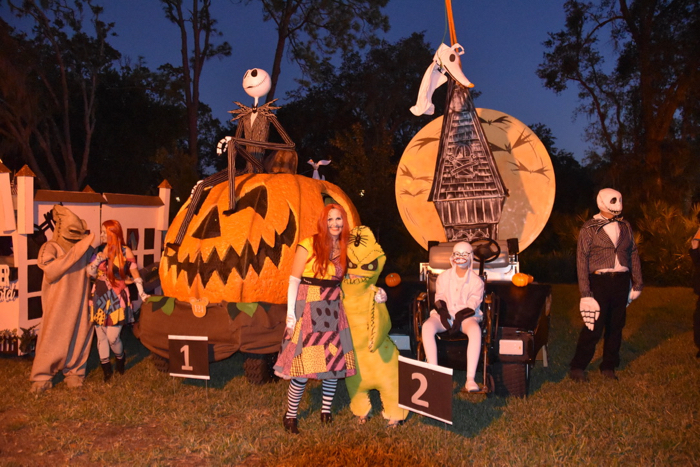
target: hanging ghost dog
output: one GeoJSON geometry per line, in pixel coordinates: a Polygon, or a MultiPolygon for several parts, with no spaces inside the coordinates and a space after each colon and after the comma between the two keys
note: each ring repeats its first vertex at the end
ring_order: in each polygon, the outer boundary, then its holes
{"type": "Polygon", "coordinates": [[[471,88],[475,86],[466,78],[461,68],[461,63],[459,57],[464,54],[464,50],[458,43],[450,47],[442,43],[434,55],[433,61],[424,74],[420,87],[416,105],[409,109],[415,116],[426,115],[433,115],[435,107],[432,101],[432,96],[435,90],[447,81],[448,76],[455,80],[458,84],[466,88],[471,88]]]}
{"type": "Polygon", "coordinates": [[[67,386],[73,388],[82,386],[91,345],[94,328],[88,317],[88,300],[89,280],[87,266],[94,250],[91,245],[95,235],[89,232],[85,221],[63,206],[55,205],[52,211],[56,226],[51,240],[43,244],[38,254],[37,266],[44,272],[42,287],[42,299],[43,316],[30,378],[32,392],[39,393],[51,388],[53,378],[58,371],[63,371],[67,386]]]}

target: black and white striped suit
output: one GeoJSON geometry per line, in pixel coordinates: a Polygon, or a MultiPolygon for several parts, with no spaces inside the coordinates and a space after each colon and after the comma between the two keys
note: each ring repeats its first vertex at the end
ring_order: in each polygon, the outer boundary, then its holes
{"type": "Polygon", "coordinates": [[[587,221],[581,228],[578,239],[577,256],[577,269],[579,286],[581,297],[592,297],[589,280],[589,275],[599,270],[614,268],[616,255],[620,264],[631,272],[632,289],[641,291],[643,286],[642,280],[641,265],[631,226],[626,220],[613,221],[619,224],[619,238],[615,246],[603,228],[607,222],[594,218],[587,221]]]}
{"type": "Polygon", "coordinates": [[[614,370],[619,364],[619,354],[626,317],[626,310],[630,288],[640,292],[643,286],[640,260],[630,224],[624,220],[611,220],[620,227],[617,242],[613,243],[604,226],[612,221],[597,216],[585,223],[580,230],[577,249],[577,269],[579,286],[581,297],[593,297],[600,305],[600,315],[591,331],[584,325],[580,333],[575,354],[570,364],[572,370],[585,370],[593,357],[597,343],[605,333],[603,355],[600,370],[614,370]]]}

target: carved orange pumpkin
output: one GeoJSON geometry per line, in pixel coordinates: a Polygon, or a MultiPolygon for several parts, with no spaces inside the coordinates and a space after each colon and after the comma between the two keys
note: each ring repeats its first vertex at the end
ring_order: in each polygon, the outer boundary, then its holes
{"type": "Polygon", "coordinates": [[[522,273],[515,273],[512,279],[512,283],[517,286],[519,287],[523,287],[527,286],[530,282],[530,277],[532,277],[526,274],[522,273]]]}
{"type": "Polygon", "coordinates": [[[388,287],[393,287],[397,286],[401,283],[401,279],[398,273],[389,273],[385,278],[385,282],[388,287]]]}
{"type": "MultiPolygon", "coordinates": [[[[317,221],[326,200],[343,206],[347,213],[350,228],[359,225],[359,216],[352,202],[340,188],[328,182],[291,174],[249,174],[235,177],[236,210],[228,216],[224,213],[228,208],[228,183],[221,183],[211,188],[189,225],[184,239],[176,253],[167,247],[161,262],[160,277],[164,295],[187,301],[193,297],[198,299],[207,298],[209,303],[228,302],[263,302],[280,304],[286,302],[289,276],[297,243],[315,233],[317,221]]],[[[174,242],[187,210],[187,202],[174,219],[166,235],[165,242],[174,242]]]]}

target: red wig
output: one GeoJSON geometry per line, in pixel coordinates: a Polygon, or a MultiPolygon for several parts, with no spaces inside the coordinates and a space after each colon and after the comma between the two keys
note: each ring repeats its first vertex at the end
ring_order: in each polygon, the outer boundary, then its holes
{"type": "Polygon", "coordinates": [[[329,232],[328,223],[328,216],[330,211],[335,209],[340,212],[343,223],[343,227],[338,239],[338,245],[340,249],[340,263],[343,269],[346,269],[347,257],[347,249],[349,234],[349,230],[348,220],[346,212],[342,206],[335,204],[328,204],[323,209],[317,223],[317,232],[313,237],[313,253],[315,258],[314,277],[323,277],[327,272],[330,262],[330,257],[333,246],[333,238],[329,232]]]}
{"type": "Polygon", "coordinates": [[[107,220],[102,224],[105,228],[107,240],[105,250],[107,257],[108,264],[107,271],[107,276],[112,286],[116,285],[113,268],[115,263],[118,264],[120,276],[123,280],[126,276],[126,259],[123,254],[124,239],[121,224],[115,220],[107,220]]]}

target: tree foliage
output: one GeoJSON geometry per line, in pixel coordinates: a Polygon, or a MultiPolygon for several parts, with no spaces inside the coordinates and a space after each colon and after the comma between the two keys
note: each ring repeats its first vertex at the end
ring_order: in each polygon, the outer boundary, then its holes
{"type": "Polygon", "coordinates": [[[615,186],[624,192],[629,200],[640,201],[663,199],[673,204],[688,207],[696,192],[699,165],[694,160],[698,150],[698,88],[700,84],[700,56],[695,48],[700,39],[700,4],[694,0],[601,0],[597,3],[570,0],[565,3],[566,21],[564,30],[551,34],[544,44],[548,50],[537,72],[547,88],[560,93],[570,85],[577,85],[581,104],[577,111],[592,121],[586,133],[594,146],[588,157],[591,166],[597,170],[597,179],[601,185],[615,186]],[[615,59],[612,65],[606,63],[606,57],[615,59]]]}
{"type": "Polygon", "coordinates": [[[381,13],[381,8],[387,5],[387,0],[246,0],[247,5],[258,2],[262,5],[264,21],[274,21],[278,36],[271,76],[271,88],[268,94],[268,101],[274,98],[281,69],[281,64],[286,48],[289,57],[300,66],[303,73],[314,81],[318,81],[322,77],[329,59],[339,50],[343,53],[348,53],[356,47],[362,48],[369,44],[377,44],[377,39],[374,34],[375,30],[388,31],[389,27],[388,18],[381,13]]]}
{"type": "MultiPolygon", "coordinates": [[[[337,70],[329,64],[325,65],[324,79],[309,87],[302,87],[296,92],[290,93],[291,101],[278,111],[278,117],[296,143],[300,153],[300,160],[341,157],[337,147],[329,141],[336,132],[350,130],[353,124],[359,123],[363,129],[367,145],[387,144],[391,147],[390,156],[391,163],[397,163],[408,141],[435,116],[414,117],[408,109],[414,104],[425,68],[430,64],[434,52],[422,34],[416,33],[393,44],[383,42],[373,47],[363,56],[356,52],[345,54],[341,64],[337,70]]],[[[436,90],[433,101],[436,105],[436,114],[440,114],[444,106],[446,85],[436,90]]]]}
{"type": "Polygon", "coordinates": [[[38,4],[33,0],[26,0],[19,4],[9,0],[11,11],[20,18],[30,19],[32,23],[31,35],[16,31],[0,19],[0,66],[4,77],[0,86],[0,133],[6,138],[5,149],[16,152],[36,174],[39,186],[44,188],[55,187],[68,190],[79,190],[87,177],[93,137],[96,123],[96,92],[100,74],[109,68],[119,54],[107,44],[106,40],[113,26],[100,20],[102,9],[90,0],[45,0],[38,4]],[[84,15],[89,15],[90,32],[84,30],[84,15]]]}
{"type": "Polygon", "coordinates": [[[590,170],[573,157],[573,153],[564,149],[556,147],[556,138],[549,127],[542,123],[536,123],[529,126],[543,144],[549,155],[553,165],[557,188],[553,209],[553,213],[568,214],[578,213],[585,209],[590,207],[595,195],[590,170]]]}
{"type": "MultiPolygon", "coordinates": [[[[410,139],[434,117],[430,116],[416,117],[408,110],[414,104],[425,68],[430,64],[434,52],[422,34],[414,34],[393,44],[382,42],[374,46],[363,56],[356,52],[344,54],[341,66],[336,70],[326,63],[325,79],[317,84],[292,94],[292,101],[277,112],[279,119],[297,145],[300,163],[299,172],[310,174],[311,168],[304,163],[309,160],[331,159],[332,163],[322,169],[328,179],[345,190],[357,208],[364,223],[371,227],[384,247],[389,261],[387,271],[392,267],[402,268],[401,272],[413,273],[424,252],[405,229],[396,206],[394,187],[396,168],[402,154],[410,139]],[[402,258],[402,264],[392,263],[402,258]]],[[[435,93],[436,113],[441,113],[444,106],[444,86],[435,93]]]]}
{"type": "Polygon", "coordinates": [[[195,168],[199,157],[198,150],[198,117],[201,111],[199,93],[202,72],[205,62],[215,57],[231,56],[231,46],[226,41],[217,45],[213,43],[213,39],[222,35],[216,27],[217,21],[210,16],[211,0],[192,0],[190,9],[185,9],[185,2],[181,0],[161,0],[166,17],[179,28],[181,41],[180,48],[182,61],[180,67],[169,64],[162,66],[161,70],[170,76],[170,83],[177,92],[181,93],[182,99],[187,110],[188,136],[188,141],[190,160],[195,161],[195,168]]]}
{"type": "Polygon", "coordinates": [[[96,115],[97,122],[92,147],[92,167],[86,181],[94,189],[105,192],[142,194],[151,193],[156,194],[158,185],[165,177],[175,187],[177,180],[168,178],[164,168],[158,165],[155,155],[166,149],[172,152],[180,151],[184,144],[179,143],[186,138],[187,132],[185,107],[180,102],[170,99],[162,83],[163,78],[140,63],[133,66],[125,65],[118,69],[112,69],[101,75],[96,97],[99,104],[96,115]]]}
{"type": "Polygon", "coordinates": [[[549,220],[534,242],[523,252],[520,258],[524,269],[541,281],[554,282],[576,282],[576,266],[575,268],[577,237],[581,226],[589,217],[589,208],[595,205],[595,193],[590,171],[587,167],[583,166],[573,157],[572,153],[556,146],[556,138],[549,127],[541,123],[536,123],[529,126],[542,142],[552,161],[557,187],[554,204],[549,220]]]}
{"type": "Polygon", "coordinates": [[[660,285],[689,286],[692,275],[692,263],[688,252],[689,246],[688,240],[692,238],[697,229],[697,217],[700,210],[700,205],[693,205],[688,215],[684,215],[678,207],[669,205],[662,201],[657,201],[642,205],[642,215],[636,224],[637,241],[643,268],[644,282],[660,285]]]}

